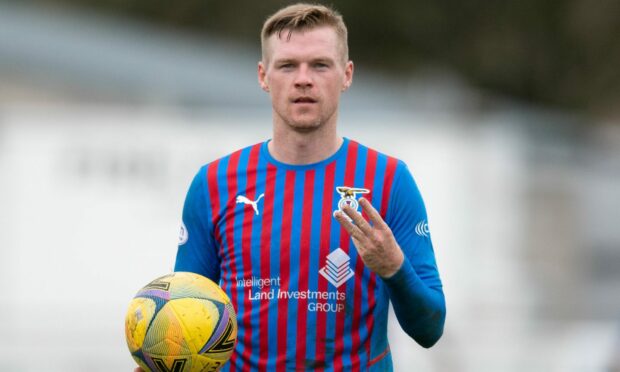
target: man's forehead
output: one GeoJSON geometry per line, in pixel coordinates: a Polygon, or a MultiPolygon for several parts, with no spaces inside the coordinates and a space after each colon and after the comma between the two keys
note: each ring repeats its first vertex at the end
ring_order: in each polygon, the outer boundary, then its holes
{"type": "Polygon", "coordinates": [[[281,51],[283,52],[295,49],[296,50],[310,50],[314,49],[338,47],[339,41],[336,32],[331,28],[325,27],[306,30],[295,30],[291,31],[287,29],[282,30],[280,33],[275,33],[269,37],[268,42],[269,46],[272,50],[272,52],[281,51]]]}
{"type": "Polygon", "coordinates": [[[287,29],[283,29],[271,35],[268,39],[269,42],[284,43],[282,44],[294,42],[299,40],[319,42],[321,41],[330,42],[338,41],[338,35],[334,28],[329,26],[320,26],[311,28],[295,30],[287,29]]]}

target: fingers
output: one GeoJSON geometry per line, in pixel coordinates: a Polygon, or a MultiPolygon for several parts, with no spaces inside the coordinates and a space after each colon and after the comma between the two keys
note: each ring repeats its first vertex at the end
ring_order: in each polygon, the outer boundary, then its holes
{"type": "Polygon", "coordinates": [[[340,211],[339,211],[335,213],[335,216],[337,220],[341,225],[348,233],[351,237],[358,237],[362,234],[361,230],[357,227],[348,219],[346,217],[344,213],[340,211]]]}
{"type": "Polygon", "coordinates": [[[338,211],[335,215],[336,219],[347,232],[350,236],[357,250],[362,254],[365,249],[364,243],[363,245],[360,239],[365,239],[365,237],[361,230],[348,219],[346,217],[343,212],[338,211]]]}
{"type": "Polygon", "coordinates": [[[370,220],[375,227],[383,229],[387,226],[385,222],[379,213],[372,205],[368,200],[364,198],[359,198],[359,202],[362,207],[363,211],[368,215],[370,220]]]}
{"type": "Polygon", "coordinates": [[[373,227],[379,229],[384,230],[388,227],[377,210],[372,205],[366,198],[360,198],[359,201],[364,212],[368,215],[370,220],[374,224],[372,226],[366,221],[362,215],[348,205],[343,207],[342,210],[335,213],[336,218],[349,234],[353,238],[359,242],[363,242],[375,239],[376,231],[373,230],[373,227]]]}
{"type": "Polygon", "coordinates": [[[343,210],[346,214],[361,231],[363,233],[369,237],[372,232],[372,228],[369,223],[365,220],[363,216],[355,210],[349,206],[344,206],[343,210]]]}

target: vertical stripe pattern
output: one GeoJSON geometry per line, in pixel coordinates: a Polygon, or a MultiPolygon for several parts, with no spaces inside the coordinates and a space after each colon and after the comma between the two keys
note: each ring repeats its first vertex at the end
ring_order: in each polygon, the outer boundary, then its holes
{"type": "MultiPolygon", "coordinates": [[[[350,322],[345,322],[345,314],[353,310],[346,301],[339,302],[349,311],[342,311],[337,313],[336,322],[334,369],[339,370],[343,369],[344,346],[345,340],[351,337],[351,329],[350,322]],[[345,328],[348,330],[347,335],[345,335],[345,328]]],[[[348,145],[345,169],[344,186],[354,185],[355,172],[358,144],[352,141],[348,145]]],[[[355,249],[350,250],[351,240],[345,229],[338,224],[340,227],[340,248],[351,257],[357,257],[355,249]]],[[[349,287],[350,281],[345,284],[349,287]]],[[[347,359],[351,356],[346,355],[347,359]]]]}
{"type": "MultiPolygon", "coordinates": [[[[252,250],[251,243],[253,222],[255,213],[253,208],[244,208],[243,217],[241,243],[241,252],[242,259],[243,275],[239,275],[232,279],[236,281],[241,277],[252,276],[252,261],[251,254],[252,250]]],[[[255,343],[252,338],[253,334],[253,328],[251,318],[252,313],[253,315],[252,305],[246,291],[239,287],[239,293],[243,300],[243,304],[244,312],[238,321],[243,323],[243,345],[252,345],[252,347],[247,346],[243,349],[242,356],[244,365],[248,363],[252,355],[255,343]]],[[[250,150],[245,176],[247,182],[245,186],[245,196],[251,200],[256,200],[258,196],[256,192],[257,186],[256,182],[257,176],[257,167],[260,145],[255,145],[250,150]]]]}
{"type": "MultiPolygon", "coordinates": [[[[332,219],[333,204],[335,184],[335,170],[336,164],[333,162],[326,166],[325,171],[323,195],[324,199],[321,208],[321,230],[319,248],[319,266],[323,265],[325,258],[330,252],[330,240],[333,217],[332,219]]],[[[327,334],[327,316],[325,312],[317,312],[316,323],[316,352],[315,357],[317,361],[326,360],[326,344],[328,343],[327,334]]],[[[325,278],[317,276],[319,293],[327,291],[328,283],[325,278]]],[[[327,304],[327,301],[321,299],[316,302],[322,305],[327,304]]],[[[322,370],[322,366],[318,366],[316,370],[322,370]]]]}
{"type": "MultiPolygon", "coordinates": [[[[315,174],[314,170],[305,171],[305,178],[303,188],[304,192],[300,239],[300,246],[309,245],[312,228],[312,218],[313,196],[315,174]]],[[[306,356],[307,305],[308,299],[300,299],[298,306],[297,325],[296,360],[297,362],[296,369],[303,369],[306,356]]],[[[301,293],[308,291],[309,273],[310,249],[300,249],[298,289],[301,293]]]]}
{"type": "MultiPolygon", "coordinates": [[[[263,223],[261,231],[259,251],[260,253],[260,278],[271,278],[270,262],[271,248],[271,234],[273,223],[273,215],[275,192],[275,184],[276,168],[272,165],[268,163],[266,172],[264,206],[265,205],[263,223]]],[[[274,324],[270,324],[269,313],[269,302],[264,301],[259,304],[259,315],[260,319],[259,324],[259,356],[258,371],[267,371],[267,365],[269,354],[269,350],[270,330],[274,329],[274,324]]]]}
{"type": "MultiPolygon", "coordinates": [[[[282,224],[282,238],[280,246],[280,265],[279,269],[281,282],[281,290],[288,291],[290,284],[290,248],[292,225],[292,217],[294,193],[295,172],[291,171],[286,171],[286,175],[284,187],[283,211],[282,224]]],[[[288,353],[293,351],[287,350],[288,318],[288,309],[289,301],[278,301],[277,344],[277,350],[276,371],[284,371],[286,368],[286,362],[288,357],[288,353]]]]}
{"type": "Polygon", "coordinates": [[[367,370],[371,361],[383,357],[387,348],[387,333],[382,321],[388,300],[376,276],[366,268],[348,234],[332,216],[343,196],[337,191],[337,187],[365,188],[370,194],[354,196],[368,199],[385,219],[398,161],[347,139],[336,154],[321,163],[305,166],[293,166],[280,163],[269,156],[266,142],[238,151],[207,165],[206,175],[213,232],[220,261],[221,285],[238,313],[238,338],[235,352],[224,370],[284,371],[289,370],[367,370]]]}

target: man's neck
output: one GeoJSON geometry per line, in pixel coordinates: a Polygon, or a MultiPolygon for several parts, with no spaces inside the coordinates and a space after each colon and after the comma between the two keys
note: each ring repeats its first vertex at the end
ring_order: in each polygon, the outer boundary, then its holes
{"type": "Polygon", "coordinates": [[[302,133],[291,131],[280,131],[274,130],[273,140],[268,143],[268,148],[271,156],[282,163],[294,165],[301,165],[317,163],[328,158],[338,151],[343,142],[343,138],[338,136],[335,130],[331,131],[319,131],[307,133],[302,133]]]}

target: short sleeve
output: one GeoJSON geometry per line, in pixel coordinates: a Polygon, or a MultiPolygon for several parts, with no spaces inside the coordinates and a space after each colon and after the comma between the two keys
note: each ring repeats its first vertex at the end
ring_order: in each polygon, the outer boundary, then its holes
{"type": "Polygon", "coordinates": [[[437,267],[429,228],[426,210],[421,194],[410,171],[403,162],[399,160],[392,189],[386,218],[386,222],[392,230],[396,240],[419,277],[429,288],[441,288],[441,282],[437,267]]]}
{"type": "Polygon", "coordinates": [[[174,271],[182,271],[193,272],[207,277],[218,283],[220,278],[220,260],[213,231],[212,216],[208,195],[208,188],[206,182],[206,166],[203,166],[195,176],[188,190],[183,209],[181,232],[174,271]]]}

